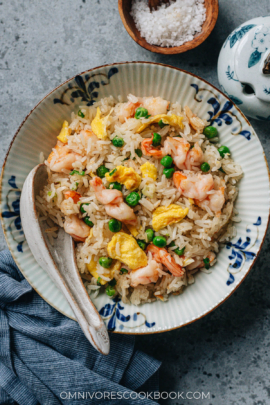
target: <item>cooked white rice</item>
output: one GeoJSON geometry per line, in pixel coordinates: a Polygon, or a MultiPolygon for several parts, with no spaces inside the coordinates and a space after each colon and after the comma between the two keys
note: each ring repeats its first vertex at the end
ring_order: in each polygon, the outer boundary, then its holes
{"type": "MultiPolygon", "coordinates": [[[[146,239],[145,230],[152,226],[152,212],[158,207],[173,204],[189,208],[188,215],[180,222],[166,227],[155,233],[166,237],[168,246],[173,240],[176,246],[168,249],[178,265],[184,266],[185,272],[183,277],[175,277],[163,266],[162,274],[156,283],[134,287],[130,287],[130,270],[126,275],[116,271],[114,275],[116,282],[115,289],[125,303],[132,303],[136,305],[158,299],[167,300],[170,293],[179,294],[190,284],[194,283],[194,274],[198,271],[212,272],[197,266],[210,253],[218,254],[221,243],[235,236],[236,232],[233,223],[239,221],[234,206],[238,191],[236,184],[242,178],[242,168],[227,155],[222,159],[217,149],[220,144],[213,144],[203,135],[202,130],[195,131],[190,125],[190,121],[178,103],[171,104],[168,115],[175,114],[183,117],[184,129],[180,130],[168,125],[161,129],[154,123],[139,135],[136,131],[143,122],[147,122],[146,118],[140,119],[130,118],[121,124],[117,115],[121,108],[121,104],[111,96],[101,100],[90,107],[83,106],[79,108],[85,117],[79,117],[76,111],[72,113],[69,127],[72,131],[67,144],[70,149],[80,155],[81,159],[72,164],[75,170],[85,171],[85,175],[70,175],[70,170],[65,170],[61,173],[51,171],[47,162],[49,180],[36,202],[40,212],[40,219],[49,223],[47,233],[52,243],[57,234],[57,226],[63,227],[65,219],[74,213],[81,218],[88,215],[93,223],[92,234],[84,243],[78,243],[76,249],[78,268],[86,282],[87,291],[95,296],[104,288],[97,285],[97,279],[89,274],[87,266],[93,259],[97,261],[102,256],[108,256],[107,247],[114,234],[108,229],[108,222],[111,218],[106,213],[104,206],[98,202],[89,183],[100,165],[104,165],[110,170],[120,165],[133,168],[141,176],[140,166],[146,162],[153,163],[158,170],[158,177],[156,182],[149,178],[143,178],[138,190],[143,193],[141,200],[134,210],[137,217],[139,234],[136,239],[146,239]],[[204,153],[204,161],[208,162],[211,168],[209,173],[213,176],[216,190],[225,180],[225,203],[220,215],[215,215],[208,206],[207,211],[198,207],[188,198],[181,196],[171,179],[167,179],[163,173],[164,168],[158,159],[143,155],[139,158],[134,149],[140,149],[142,140],[150,137],[154,129],[164,140],[167,135],[175,136],[180,135],[193,145],[197,141],[204,153]],[[112,111],[107,123],[108,139],[94,142],[90,138],[86,141],[80,132],[84,129],[91,130],[91,123],[99,106],[103,116],[112,111]],[[75,203],[71,198],[65,199],[64,192],[75,189],[81,195],[80,203],[75,203]],[[113,146],[111,140],[117,135],[124,139],[124,145],[121,149],[113,146]],[[172,253],[177,246],[180,250],[185,247],[184,258],[172,253]],[[91,204],[84,206],[86,214],[80,214],[80,205],[83,201],[91,204]],[[223,172],[219,170],[222,166],[223,172]]],[[[106,282],[111,280],[103,274],[107,271],[98,264],[97,275],[106,282]]],[[[128,100],[136,104],[137,98],[129,94],[128,100]]],[[[123,196],[125,197],[131,192],[123,187],[123,196]]],[[[54,148],[54,160],[59,154],[54,148]]],[[[109,186],[107,180],[102,178],[104,185],[109,186]]],[[[191,175],[187,170],[186,175],[191,175]]]]}

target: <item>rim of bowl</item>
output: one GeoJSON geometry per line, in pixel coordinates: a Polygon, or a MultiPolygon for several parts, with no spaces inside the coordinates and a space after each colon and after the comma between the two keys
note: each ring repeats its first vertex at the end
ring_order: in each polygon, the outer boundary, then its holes
{"type": "MultiPolygon", "coordinates": [[[[62,311],[60,310],[39,292],[32,284],[24,273],[24,271],[19,264],[12,250],[8,241],[7,232],[4,225],[4,221],[2,215],[2,185],[5,168],[7,160],[13,144],[23,125],[37,107],[50,95],[59,88],[72,80],[77,76],[86,74],[95,70],[116,65],[137,64],[145,64],[161,66],[179,71],[192,76],[202,81],[223,95],[226,99],[230,101],[248,124],[253,128],[246,116],[242,112],[232,100],[219,89],[204,79],[188,71],[166,64],[144,61],[127,61],[125,62],[119,62],[102,65],[89,69],[77,74],[66,80],[45,95],[25,117],[16,132],[11,141],[4,160],[0,177],[0,219],[5,239],[12,257],[20,271],[31,286],[37,293],[41,297],[50,305],[65,316],[77,322],[76,318],[67,315],[62,311]]],[[[270,220],[270,203],[268,209],[268,219],[266,228],[257,253],[253,261],[244,277],[241,280],[235,287],[228,296],[227,296],[214,307],[199,317],[190,321],[186,322],[181,325],[168,329],[159,331],[139,332],[135,333],[131,332],[114,331],[110,333],[133,335],[147,335],[168,332],[185,326],[195,322],[200,319],[201,319],[212,312],[227,300],[234,293],[247,277],[254,265],[261,251],[266,235],[270,220]]],[[[270,189],[270,172],[267,160],[263,150],[263,155],[268,173],[269,179],[269,191],[270,189]]],[[[262,149],[263,148],[259,138],[254,130],[262,149]]]]}
{"type": "MultiPolygon", "coordinates": [[[[218,18],[219,10],[219,0],[210,0],[211,6],[216,6],[216,10],[212,14],[207,31],[200,33],[191,40],[186,42],[180,46],[168,47],[164,47],[148,43],[145,38],[141,36],[140,31],[135,27],[139,34],[138,37],[130,27],[123,11],[123,4],[125,0],[118,0],[118,9],[122,23],[127,32],[134,41],[143,48],[155,53],[163,54],[167,55],[174,54],[180,54],[188,51],[194,49],[203,43],[209,36],[213,30],[216,24],[218,18]]],[[[206,21],[205,20],[202,26],[202,28],[206,21]]],[[[134,21],[132,17],[130,18],[134,21]]]]}

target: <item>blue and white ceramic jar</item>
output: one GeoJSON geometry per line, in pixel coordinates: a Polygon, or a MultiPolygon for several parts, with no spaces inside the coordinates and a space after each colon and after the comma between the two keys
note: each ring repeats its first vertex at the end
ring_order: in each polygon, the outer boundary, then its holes
{"type": "Polygon", "coordinates": [[[252,19],[244,23],[237,28],[229,35],[221,49],[218,62],[218,77],[221,89],[248,116],[260,120],[265,120],[270,121],[270,16],[265,16],[252,19]]]}

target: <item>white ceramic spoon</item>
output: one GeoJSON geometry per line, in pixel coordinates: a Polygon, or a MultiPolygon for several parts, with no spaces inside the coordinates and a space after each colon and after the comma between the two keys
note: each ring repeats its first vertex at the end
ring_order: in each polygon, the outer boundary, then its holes
{"type": "Polygon", "coordinates": [[[60,227],[58,235],[53,247],[49,242],[45,230],[46,227],[44,222],[39,223],[35,202],[35,198],[46,183],[48,177],[46,167],[43,163],[33,169],[26,178],[22,191],[20,205],[22,224],[27,242],[34,257],[41,267],[45,270],[65,296],[71,307],[86,337],[97,350],[103,354],[108,354],[110,349],[110,342],[107,330],[98,312],[92,302],[83,284],[76,265],[74,243],[73,238],[60,227]]]}

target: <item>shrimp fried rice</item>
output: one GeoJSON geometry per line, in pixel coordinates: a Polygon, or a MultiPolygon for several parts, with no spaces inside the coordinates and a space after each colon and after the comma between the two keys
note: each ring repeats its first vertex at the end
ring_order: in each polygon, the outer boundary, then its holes
{"type": "Polygon", "coordinates": [[[199,271],[209,273],[218,258],[217,254],[222,244],[236,235],[234,223],[239,221],[234,205],[238,192],[237,185],[243,174],[240,165],[234,162],[229,149],[224,145],[220,145],[217,130],[192,112],[188,106],[181,106],[158,97],[138,97],[129,94],[127,101],[117,100],[111,96],[103,99],[89,107],[81,106],[79,110],[72,113],[70,123],[64,122],[54,148],[45,162],[48,172],[48,183],[36,200],[40,219],[48,224],[47,234],[52,245],[60,226],[76,240],[77,265],[85,284],[87,291],[95,297],[99,292],[105,292],[112,298],[118,294],[124,303],[140,304],[157,300],[167,301],[170,294],[178,295],[190,284],[194,283],[194,274],[199,271]]]}

